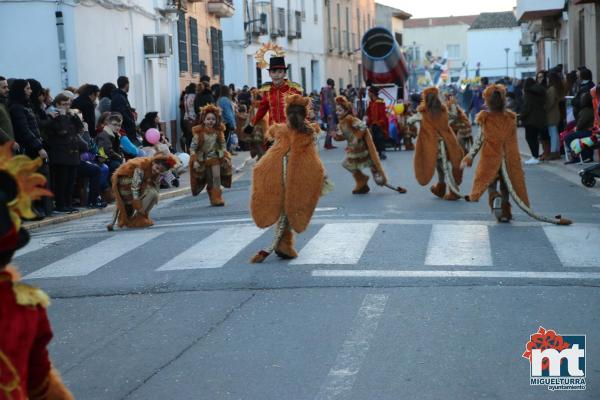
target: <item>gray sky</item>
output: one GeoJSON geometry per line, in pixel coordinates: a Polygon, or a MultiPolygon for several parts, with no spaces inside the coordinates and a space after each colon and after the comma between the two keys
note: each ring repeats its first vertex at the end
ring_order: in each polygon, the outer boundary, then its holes
{"type": "Polygon", "coordinates": [[[465,15],[474,15],[483,12],[508,11],[516,6],[516,0],[487,0],[481,1],[463,0],[376,0],[376,2],[400,9],[413,15],[413,18],[435,17],[465,15]]]}

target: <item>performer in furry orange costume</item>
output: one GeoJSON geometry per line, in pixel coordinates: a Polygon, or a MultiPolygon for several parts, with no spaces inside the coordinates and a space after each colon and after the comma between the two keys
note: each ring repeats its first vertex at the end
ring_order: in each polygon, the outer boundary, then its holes
{"type": "Polygon", "coordinates": [[[338,127],[341,133],[337,133],[333,138],[337,141],[347,141],[348,145],[346,149],[346,157],[342,164],[345,169],[352,173],[356,183],[356,185],[352,192],[354,194],[367,194],[370,190],[368,183],[369,177],[361,172],[362,169],[369,168],[377,185],[389,187],[400,193],[406,193],[406,189],[399,187],[393,187],[388,184],[387,177],[384,170],[370,132],[364,122],[354,116],[352,104],[343,96],[339,96],[335,98],[336,108],[336,113],[339,122],[338,127]]]}
{"type": "Polygon", "coordinates": [[[273,250],[280,258],[289,259],[297,257],[297,252],[294,247],[294,232],[301,233],[307,228],[322,191],[325,179],[325,171],[319,156],[314,139],[318,127],[307,123],[308,106],[311,100],[300,95],[290,95],[285,98],[287,124],[276,124],[269,127],[268,135],[274,138],[274,144],[256,165],[253,171],[253,181],[250,207],[252,216],[258,228],[266,228],[275,224],[275,238],[270,248],[261,251],[252,258],[251,262],[256,263],[262,262],[273,250]]]}
{"type": "Polygon", "coordinates": [[[568,225],[572,222],[559,216],[552,219],[536,215],[530,208],[526,185],[519,150],[517,136],[516,114],[506,109],[506,90],[503,85],[491,85],[484,90],[483,96],[489,111],[481,111],[477,116],[476,120],[481,128],[481,133],[476,143],[462,161],[461,168],[472,165],[473,158],[481,151],[481,157],[477,167],[471,193],[465,198],[470,201],[477,201],[487,189],[489,198],[489,206],[499,222],[509,222],[512,218],[511,206],[509,200],[509,196],[513,198],[517,205],[533,218],[546,222],[562,225],[568,225]],[[498,193],[498,183],[501,189],[498,193]]]}
{"type": "Polygon", "coordinates": [[[109,231],[113,230],[116,221],[119,227],[141,228],[153,225],[153,221],[149,216],[150,211],[158,202],[161,174],[175,166],[176,162],[172,156],[159,153],[152,157],[137,157],[120,166],[114,173],[112,177],[112,188],[117,203],[112,222],[106,226],[109,231]]]}
{"type": "Polygon", "coordinates": [[[190,149],[191,156],[189,166],[192,195],[196,196],[207,186],[211,206],[225,206],[222,198],[221,185],[227,188],[231,187],[232,173],[231,155],[227,152],[224,134],[226,128],[221,119],[221,112],[220,108],[210,104],[200,109],[199,119],[200,123],[192,129],[193,137],[190,149]]]}
{"type": "Polygon", "coordinates": [[[446,107],[448,111],[449,119],[449,124],[453,131],[457,135],[457,139],[465,155],[468,152],[473,143],[472,132],[472,127],[468,117],[463,110],[458,104],[455,96],[450,93],[446,93],[446,107]]]}
{"type": "Polygon", "coordinates": [[[46,310],[50,303],[49,297],[41,289],[19,282],[19,273],[9,264],[16,250],[25,246],[29,240],[29,234],[21,225],[21,217],[33,218],[35,215],[31,209],[31,202],[53,194],[43,188],[46,181],[44,176],[35,172],[42,164],[41,159],[32,160],[24,155],[12,157],[13,142],[9,141],[0,147],[0,399],[21,400],[33,399],[52,400],[72,400],[73,396],[63,383],[49,356],[48,346],[53,334],[46,310]]]}
{"type": "Polygon", "coordinates": [[[431,192],[438,197],[448,200],[456,200],[460,198],[458,186],[462,180],[462,172],[460,168],[460,164],[463,154],[455,135],[448,123],[448,113],[446,107],[440,102],[438,88],[430,87],[423,92],[423,99],[417,110],[420,115],[420,129],[417,139],[414,160],[414,168],[417,181],[423,186],[427,185],[431,180],[436,170],[438,174],[438,183],[431,187],[431,192]],[[450,190],[446,193],[447,183],[450,190]]]}

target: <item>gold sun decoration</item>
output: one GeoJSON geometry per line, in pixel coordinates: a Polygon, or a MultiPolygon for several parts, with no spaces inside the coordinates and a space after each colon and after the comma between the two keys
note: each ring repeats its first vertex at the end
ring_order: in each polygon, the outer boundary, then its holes
{"type": "Polygon", "coordinates": [[[265,56],[267,52],[273,52],[275,56],[282,57],[286,54],[282,47],[273,42],[269,42],[264,44],[255,54],[254,57],[257,62],[258,68],[264,69],[269,66],[269,61],[265,60],[265,56]]]}

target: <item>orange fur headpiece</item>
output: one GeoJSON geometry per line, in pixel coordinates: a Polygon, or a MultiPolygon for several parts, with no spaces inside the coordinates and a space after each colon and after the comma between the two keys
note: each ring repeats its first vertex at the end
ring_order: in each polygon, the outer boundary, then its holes
{"type": "Polygon", "coordinates": [[[486,100],[491,97],[494,92],[497,91],[501,94],[502,99],[505,100],[506,96],[506,89],[504,85],[498,84],[493,84],[495,85],[490,85],[483,91],[482,95],[485,100],[486,100]]]}
{"type": "Polygon", "coordinates": [[[215,115],[216,117],[216,122],[215,126],[220,126],[222,119],[222,113],[220,107],[217,106],[212,104],[209,104],[205,106],[200,108],[200,122],[203,122],[206,116],[206,115],[211,113],[215,115]]]}
{"type": "Polygon", "coordinates": [[[295,94],[293,95],[289,95],[285,97],[285,102],[286,106],[285,108],[286,114],[287,114],[289,107],[293,105],[298,105],[306,108],[308,114],[308,110],[310,107],[311,101],[310,97],[305,97],[301,95],[295,94]]]}
{"type": "Polygon", "coordinates": [[[177,164],[177,162],[174,156],[170,155],[166,155],[162,153],[158,153],[158,154],[152,157],[152,161],[165,162],[168,167],[169,170],[174,168],[177,164]]]}
{"type": "Polygon", "coordinates": [[[436,87],[429,87],[425,89],[422,94],[422,99],[424,99],[431,93],[432,93],[439,97],[439,89],[436,87]]]}
{"type": "Polygon", "coordinates": [[[347,111],[351,111],[352,109],[352,105],[348,99],[346,97],[342,96],[337,96],[335,99],[335,101],[336,105],[340,105],[342,107],[347,111]]]}

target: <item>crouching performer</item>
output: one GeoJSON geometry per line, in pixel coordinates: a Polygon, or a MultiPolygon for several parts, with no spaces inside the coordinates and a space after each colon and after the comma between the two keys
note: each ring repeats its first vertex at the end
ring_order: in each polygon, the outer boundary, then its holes
{"type": "Polygon", "coordinates": [[[221,185],[227,188],[231,188],[232,178],[232,168],[231,155],[226,151],[225,127],[221,119],[221,108],[211,105],[207,105],[200,110],[200,124],[192,128],[193,136],[190,148],[191,155],[190,162],[190,180],[192,195],[196,197],[206,186],[211,206],[225,206],[222,196],[221,185]]]}
{"type": "Polygon", "coordinates": [[[24,155],[12,156],[12,141],[0,146],[0,399],[21,400],[31,399],[52,400],[72,400],[73,396],[63,383],[49,356],[48,347],[53,335],[46,309],[50,303],[49,296],[40,289],[20,282],[17,270],[9,265],[16,251],[29,243],[29,234],[21,225],[21,218],[32,218],[36,216],[31,209],[31,202],[53,194],[43,188],[46,181],[44,176],[35,172],[42,164],[41,159],[32,160],[24,155]]]}
{"type": "Polygon", "coordinates": [[[173,156],[160,153],[152,157],[139,157],[132,159],[118,168],[112,176],[112,187],[116,202],[116,207],[111,223],[107,225],[107,230],[112,231],[116,222],[121,227],[138,228],[152,226],[153,222],[149,215],[150,211],[158,203],[161,175],[176,166],[176,162],[173,156]]]}
{"type": "Polygon", "coordinates": [[[463,154],[456,137],[449,125],[448,113],[445,105],[440,102],[438,88],[431,87],[424,90],[422,103],[418,107],[420,127],[417,139],[414,160],[415,175],[418,183],[424,186],[430,182],[436,170],[438,174],[438,183],[432,186],[430,190],[436,196],[448,200],[456,200],[462,197],[458,187],[462,180],[462,172],[460,165],[463,154]],[[447,185],[449,190],[446,192],[447,185]]]}
{"type": "Polygon", "coordinates": [[[489,206],[498,222],[508,223],[512,218],[511,205],[509,200],[510,196],[521,209],[533,218],[541,221],[561,225],[568,225],[572,222],[558,215],[553,219],[537,215],[531,210],[519,150],[517,136],[516,114],[506,109],[506,91],[503,85],[491,85],[484,91],[483,96],[489,111],[481,111],[478,115],[476,120],[481,128],[481,133],[475,144],[464,158],[461,164],[461,168],[472,165],[473,159],[481,150],[481,157],[477,167],[471,193],[464,198],[469,201],[477,201],[487,189],[489,198],[489,206]]]}
{"type": "Polygon", "coordinates": [[[341,165],[352,174],[355,180],[356,185],[352,192],[354,194],[367,194],[370,190],[368,183],[369,177],[362,173],[362,169],[369,168],[377,185],[387,187],[400,193],[406,193],[406,189],[399,186],[395,187],[388,184],[386,175],[381,163],[380,159],[371,134],[365,123],[353,116],[351,103],[344,96],[339,96],[335,98],[336,108],[336,112],[339,122],[338,126],[341,133],[336,133],[334,139],[337,141],[347,141],[346,158],[341,165]]]}
{"type": "Polygon", "coordinates": [[[275,124],[269,128],[268,135],[274,139],[274,144],[254,167],[250,209],[252,217],[259,228],[266,228],[275,224],[275,237],[270,247],[257,253],[250,262],[257,263],[264,261],[273,251],[282,259],[294,259],[298,254],[294,247],[294,231],[300,233],[307,229],[325,183],[325,171],[315,144],[314,136],[318,131],[318,127],[308,124],[306,120],[310,98],[299,95],[290,95],[285,97],[287,124],[275,124]]]}

